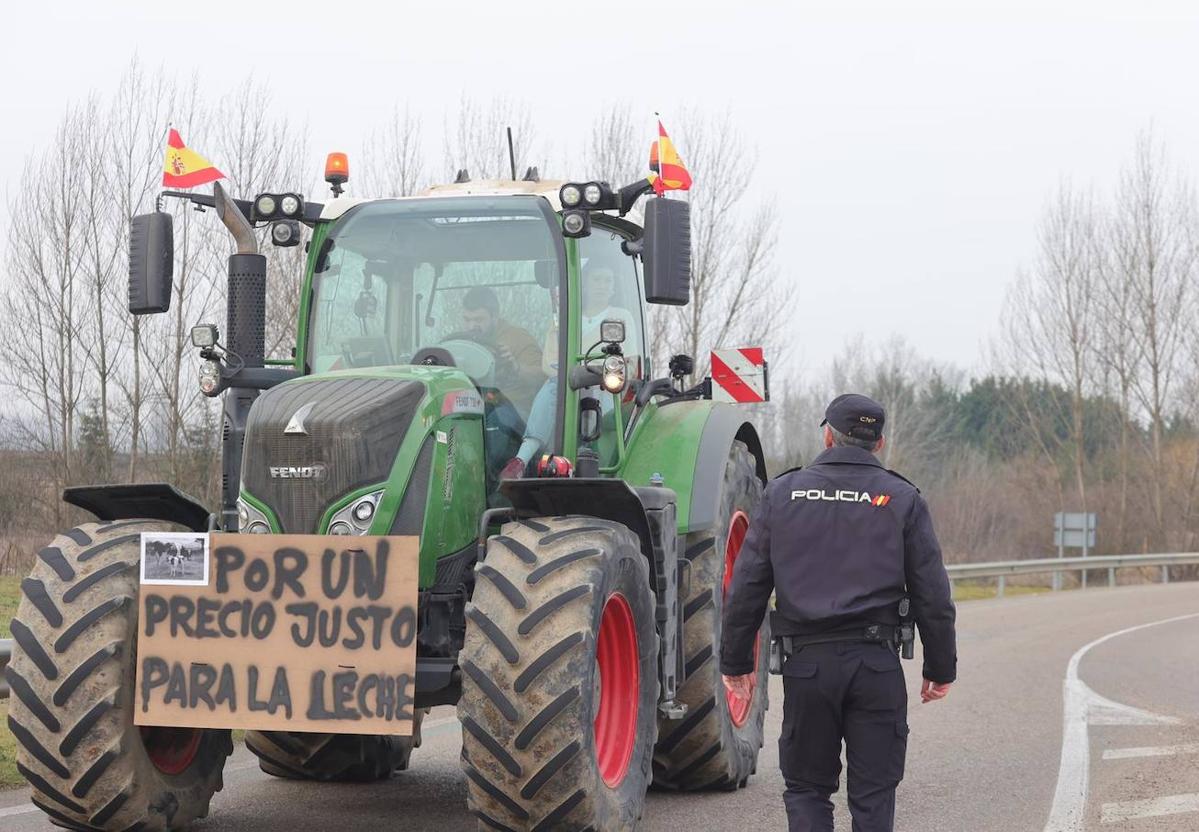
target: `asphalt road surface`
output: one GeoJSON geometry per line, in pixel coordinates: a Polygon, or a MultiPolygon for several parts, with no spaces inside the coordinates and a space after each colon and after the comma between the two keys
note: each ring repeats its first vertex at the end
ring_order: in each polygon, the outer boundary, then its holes
{"type": "MultiPolygon", "coordinates": [[[[919,662],[905,663],[912,703],[907,776],[899,791],[897,829],[948,832],[1076,832],[1080,830],[1178,832],[1199,830],[1199,583],[1068,592],[962,604],[959,609],[959,681],[946,701],[919,705],[919,662]]],[[[323,785],[274,780],[260,772],[253,757],[241,747],[226,767],[226,787],[213,801],[211,816],[193,827],[204,832],[294,832],[301,829],[469,830],[473,819],[465,812],[465,788],[459,767],[460,733],[452,708],[433,710],[411,769],[390,782],[372,785],[323,785]]],[[[650,793],[643,825],[645,830],[785,830],[776,742],[781,724],[781,685],[773,678],[766,744],[749,787],[735,793],[676,795],[650,793]]],[[[0,794],[0,831],[50,828],[20,790],[0,794]]],[[[850,829],[843,788],[837,795],[838,829],[850,829]]]]}

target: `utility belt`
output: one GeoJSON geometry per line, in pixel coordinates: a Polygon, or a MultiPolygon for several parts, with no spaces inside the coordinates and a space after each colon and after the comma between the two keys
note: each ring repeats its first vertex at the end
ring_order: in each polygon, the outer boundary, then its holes
{"type": "MultiPolygon", "coordinates": [[[[787,658],[797,653],[804,647],[818,644],[835,643],[879,643],[887,645],[907,660],[913,657],[914,627],[911,621],[901,621],[899,625],[872,624],[854,628],[807,635],[784,635],[774,636],[771,642],[769,670],[771,674],[779,675],[787,658]]],[[[781,618],[777,612],[771,612],[772,632],[788,629],[786,620],[781,618]]]]}

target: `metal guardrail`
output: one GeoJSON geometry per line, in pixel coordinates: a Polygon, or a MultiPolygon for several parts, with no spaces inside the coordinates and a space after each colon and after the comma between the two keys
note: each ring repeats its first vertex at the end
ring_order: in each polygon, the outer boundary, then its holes
{"type": "MultiPolygon", "coordinates": [[[[1140,555],[1115,555],[1063,558],[1032,559],[981,563],[955,564],[946,567],[951,583],[958,580],[997,578],[997,596],[1002,597],[1005,592],[1007,577],[1017,575],[1054,574],[1053,590],[1060,589],[1060,577],[1062,573],[1076,571],[1083,572],[1085,588],[1085,572],[1089,570],[1108,569],[1108,586],[1115,586],[1115,570],[1123,568],[1161,567],[1161,583],[1169,583],[1169,567],[1180,565],[1199,565],[1199,553],[1169,553],[1140,555]]],[[[8,698],[10,691],[3,673],[11,657],[13,641],[9,639],[0,639],[0,698],[8,698]]]]}
{"type": "Polygon", "coordinates": [[[1116,582],[1116,569],[1128,568],[1159,567],[1162,583],[1169,583],[1169,567],[1183,565],[1199,565],[1199,553],[1162,553],[1136,555],[1108,555],[1080,557],[1032,559],[982,563],[954,564],[946,567],[951,581],[988,578],[997,578],[997,596],[1002,597],[1006,589],[1006,577],[1020,575],[1053,574],[1053,590],[1061,589],[1061,574],[1068,572],[1082,572],[1082,587],[1086,587],[1086,571],[1107,569],[1107,586],[1114,586],[1116,582]]]}

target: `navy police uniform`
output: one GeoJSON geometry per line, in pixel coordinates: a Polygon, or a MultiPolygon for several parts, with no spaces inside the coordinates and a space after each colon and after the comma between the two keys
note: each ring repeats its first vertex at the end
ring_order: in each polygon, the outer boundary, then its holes
{"type": "MultiPolygon", "coordinates": [[[[854,446],[834,446],[821,453],[808,468],[789,471],[769,483],[737,560],[725,612],[720,672],[729,677],[753,672],[753,645],[773,591],[778,612],[771,614],[775,637],[783,640],[784,721],[779,746],[790,832],[827,832],[833,829],[831,795],[839,787],[841,741],[846,747],[848,799],[855,832],[881,832],[893,830],[895,790],[903,775],[908,733],[906,686],[896,649],[901,601],[906,595],[924,647],[924,678],[944,684],[956,677],[955,614],[949,583],[927,505],[914,485],[883,467],[871,452],[854,446]]],[[[864,439],[879,439],[885,416],[880,405],[863,396],[839,396],[829,407],[825,420],[842,433],[864,439]]]]}

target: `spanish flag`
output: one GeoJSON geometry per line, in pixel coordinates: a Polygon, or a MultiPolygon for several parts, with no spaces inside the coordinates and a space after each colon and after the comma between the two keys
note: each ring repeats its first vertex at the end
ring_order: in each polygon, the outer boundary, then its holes
{"type": "Polygon", "coordinates": [[[164,161],[163,185],[168,187],[183,188],[191,188],[226,177],[207,160],[186,146],[177,130],[172,128],[169,132],[168,145],[164,161]]]}
{"type": "Polygon", "coordinates": [[[684,165],[664,127],[659,119],[659,139],[652,144],[650,158],[650,167],[654,172],[648,178],[656,193],[660,196],[667,190],[689,190],[692,184],[692,177],[684,165]]]}

